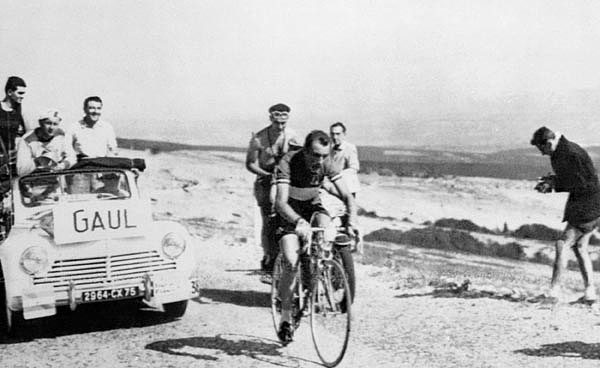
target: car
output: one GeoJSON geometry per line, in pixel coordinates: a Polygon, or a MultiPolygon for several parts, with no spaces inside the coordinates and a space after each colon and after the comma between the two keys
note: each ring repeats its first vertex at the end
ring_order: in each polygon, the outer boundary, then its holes
{"type": "Polygon", "coordinates": [[[174,221],[153,221],[150,200],[141,194],[136,179],[145,166],[144,160],[122,158],[83,159],[67,171],[38,171],[13,180],[11,192],[5,197],[0,215],[0,282],[0,326],[0,330],[6,333],[12,332],[27,320],[33,320],[55,315],[58,307],[67,306],[73,311],[81,304],[104,302],[108,303],[128,299],[139,299],[149,305],[162,309],[168,318],[179,318],[184,315],[189,299],[198,296],[198,292],[192,239],[185,227],[174,221]]]}

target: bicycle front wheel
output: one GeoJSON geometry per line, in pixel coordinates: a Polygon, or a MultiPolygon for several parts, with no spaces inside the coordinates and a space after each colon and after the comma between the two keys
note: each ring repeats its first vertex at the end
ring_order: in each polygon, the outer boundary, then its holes
{"type": "Polygon", "coordinates": [[[343,268],[336,260],[323,261],[323,267],[314,280],[310,306],[310,321],[312,337],[315,348],[320,359],[326,367],[333,367],[339,364],[343,358],[348,345],[351,328],[351,305],[350,288],[343,268]]]}

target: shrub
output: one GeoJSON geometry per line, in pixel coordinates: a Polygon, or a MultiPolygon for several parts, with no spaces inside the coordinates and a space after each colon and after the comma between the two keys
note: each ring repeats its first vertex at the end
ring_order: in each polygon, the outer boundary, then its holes
{"type": "Polygon", "coordinates": [[[364,237],[364,241],[380,241],[411,245],[424,248],[466,252],[474,254],[492,256],[515,259],[525,259],[525,253],[521,245],[517,243],[500,244],[496,242],[487,243],[483,243],[464,231],[450,230],[444,230],[434,227],[421,229],[412,229],[406,232],[385,228],[373,232],[368,234],[364,237]]]}
{"type": "Polygon", "coordinates": [[[541,224],[527,224],[520,227],[511,234],[516,237],[527,239],[532,239],[550,241],[555,241],[561,236],[561,231],[553,229],[541,224]]]}
{"type": "Polygon", "coordinates": [[[553,259],[546,255],[542,250],[538,250],[530,260],[533,262],[538,263],[549,265],[553,265],[553,259]]]}
{"type": "Polygon", "coordinates": [[[495,232],[484,227],[482,227],[477,225],[471,221],[466,219],[459,220],[452,218],[443,218],[435,221],[434,226],[447,228],[461,230],[476,232],[485,233],[490,234],[495,232]]]}

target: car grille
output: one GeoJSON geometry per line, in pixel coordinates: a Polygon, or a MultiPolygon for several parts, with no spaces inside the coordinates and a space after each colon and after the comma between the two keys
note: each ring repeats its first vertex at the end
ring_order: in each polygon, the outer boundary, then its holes
{"type": "Polygon", "coordinates": [[[66,290],[70,282],[74,283],[79,290],[110,286],[112,284],[124,282],[141,282],[146,273],[152,273],[176,269],[176,262],[164,258],[156,251],[150,251],[91,258],[56,260],[47,274],[43,277],[34,277],[34,285],[52,284],[56,291],[66,290]]]}

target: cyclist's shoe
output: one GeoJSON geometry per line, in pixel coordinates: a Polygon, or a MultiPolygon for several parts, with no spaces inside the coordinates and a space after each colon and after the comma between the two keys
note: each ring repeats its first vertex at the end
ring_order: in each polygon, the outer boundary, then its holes
{"type": "Polygon", "coordinates": [[[287,321],[282,321],[279,328],[278,334],[277,334],[279,339],[282,344],[282,345],[286,346],[288,344],[293,341],[293,337],[294,331],[293,326],[287,321]]]}

